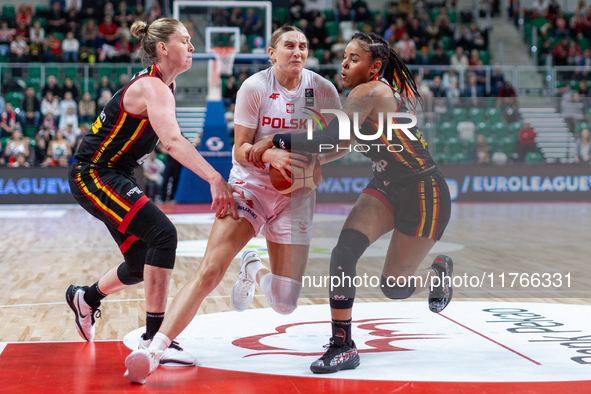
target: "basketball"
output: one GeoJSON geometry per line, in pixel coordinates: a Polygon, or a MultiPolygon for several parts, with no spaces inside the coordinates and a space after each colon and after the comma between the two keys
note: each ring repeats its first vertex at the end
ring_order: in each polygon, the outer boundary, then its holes
{"type": "Polygon", "coordinates": [[[314,191],[318,185],[322,182],[321,166],[316,156],[308,153],[298,152],[307,157],[310,164],[309,168],[292,167],[293,172],[286,171],[291,178],[291,181],[287,180],[281,173],[281,172],[272,166],[270,166],[269,176],[272,184],[278,192],[284,195],[294,197],[302,197],[307,195],[314,191]]]}

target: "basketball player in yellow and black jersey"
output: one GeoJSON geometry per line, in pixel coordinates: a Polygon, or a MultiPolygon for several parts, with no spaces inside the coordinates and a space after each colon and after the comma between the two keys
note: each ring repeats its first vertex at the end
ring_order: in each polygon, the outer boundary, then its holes
{"type": "MultiPolygon", "coordinates": [[[[95,329],[95,318],[100,316],[99,303],[106,296],[120,291],[131,285],[144,281],[146,302],[146,331],[140,342],[140,347],[148,347],[163,321],[170,279],[175,260],[177,234],[174,226],[162,211],[145,196],[138,186],[132,171],[142,163],[160,142],[176,160],[202,178],[209,182],[213,199],[212,210],[222,217],[231,211],[237,217],[232,194],[236,191],[197,151],[191,143],[182,136],[176,118],[174,93],[175,77],[191,68],[193,47],[187,29],[176,19],[162,17],[148,26],[145,22],[135,22],[131,28],[132,35],[140,39],[144,60],[149,66],[136,74],[109,101],[81,143],[69,172],[69,181],[73,196],[84,209],[103,222],[118,245],[125,261],[109,271],[97,282],[90,286],[69,286],[66,292],[66,300],[74,312],[77,330],[84,340],[93,341],[95,329]]],[[[171,344],[160,362],[194,365],[195,359],[175,344],[171,344]]]]}
{"type": "MultiPolygon", "coordinates": [[[[448,256],[439,255],[428,269],[417,269],[442,234],[449,220],[451,209],[450,195],[445,180],[428,152],[426,144],[417,127],[409,129],[416,139],[410,139],[399,130],[394,130],[390,141],[384,133],[377,142],[384,144],[380,150],[376,143],[364,155],[371,159],[374,177],[365,188],[348,216],[331,256],[330,276],[355,278],[356,264],[366,249],[381,236],[394,229],[382,273],[381,291],[390,299],[405,299],[425,289],[430,283],[429,310],[438,313],[450,303],[453,291],[450,281],[454,263],[448,256]],[[405,150],[393,149],[385,149],[390,145],[403,146],[405,150]],[[415,281],[411,276],[423,278],[415,281]]],[[[385,40],[374,33],[357,33],[347,45],[342,65],[342,78],[344,86],[352,90],[342,109],[352,121],[357,115],[361,133],[365,135],[375,135],[379,125],[377,121],[380,113],[407,112],[406,104],[410,99],[421,100],[411,73],[395,51],[389,48],[385,40]]],[[[333,334],[325,354],[310,366],[313,373],[330,373],[359,366],[359,356],[351,335],[352,310],[356,288],[342,284],[330,291],[330,300],[333,334]]],[[[259,152],[271,147],[316,152],[320,143],[338,144],[338,122],[332,122],[328,127],[328,132],[315,135],[311,141],[304,135],[279,134],[258,142],[249,153],[249,160],[257,161],[259,152]]],[[[362,145],[368,142],[355,136],[362,145]]]]}

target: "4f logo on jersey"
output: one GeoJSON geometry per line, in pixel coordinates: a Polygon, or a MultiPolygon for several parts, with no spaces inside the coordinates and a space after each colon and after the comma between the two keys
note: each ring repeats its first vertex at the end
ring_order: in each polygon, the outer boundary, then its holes
{"type": "Polygon", "coordinates": [[[274,100],[275,100],[280,97],[280,94],[278,93],[273,93],[268,97],[270,98],[274,100]]]}
{"type": "Polygon", "coordinates": [[[286,103],[286,112],[290,114],[296,113],[295,112],[295,105],[293,104],[288,103],[287,105],[286,103]]]}

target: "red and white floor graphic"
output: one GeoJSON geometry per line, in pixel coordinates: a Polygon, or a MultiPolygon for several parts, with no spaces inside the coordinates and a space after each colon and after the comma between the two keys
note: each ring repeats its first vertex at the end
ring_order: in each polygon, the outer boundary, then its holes
{"type": "Polygon", "coordinates": [[[591,306],[516,302],[454,302],[440,315],[430,313],[425,302],[405,302],[361,303],[355,306],[353,334],[361,356],[361,365],[357,369],[329,375],[313,375],[308,365],[321,354],[329,336],[328,305],[301,306],[290,316],[281,316],[269,309],[253,309],[242,313],[232,312],[198,315],[179,338],[181,344],[198,358],[199,367],[162,367],[149,377],[146,386],[131,385],[123,377],[125,357],[136,344],[142,328],[129,333],[123,341],[87,343],[27,343],[6,345],[0,356],[0,393],[110,393],[133,392],[182,393],[379,393],[385,392],[499,394],[513,393],[574,394],[591,392],[591,306]]]}

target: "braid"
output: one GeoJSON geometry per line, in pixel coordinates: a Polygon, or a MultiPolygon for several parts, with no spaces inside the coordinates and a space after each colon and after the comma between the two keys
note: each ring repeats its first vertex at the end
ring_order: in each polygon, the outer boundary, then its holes
{"type": "Polygon", "coordinates": [[[387,80],[389,84],[399,90],[400,94],[415,97],[423,104],[423,100],[421,97],[412,74],[395,50],[390,48],[385,40],[375,33],[357,33],[351,38],[366,43],[369,47],[369,51],[374,59],[378,58],[382,60],[382,66],[379,73],[387,80]]]}

